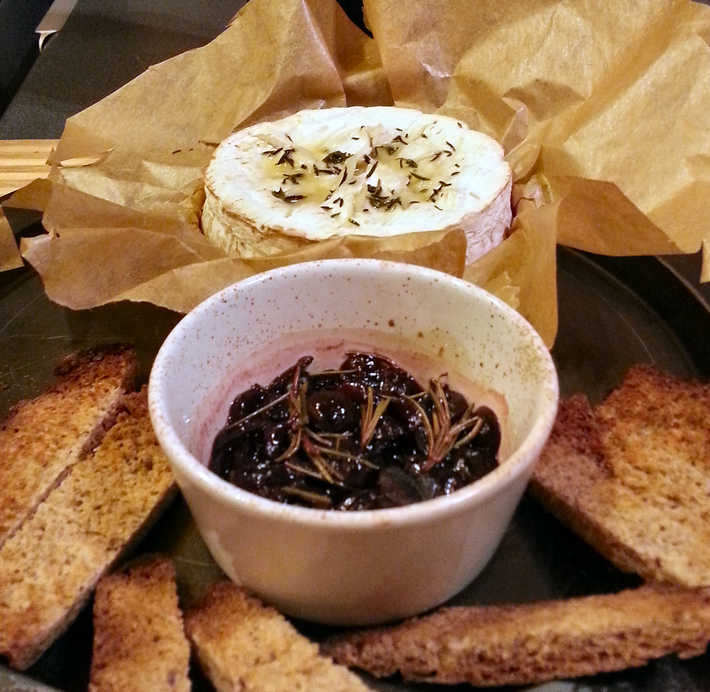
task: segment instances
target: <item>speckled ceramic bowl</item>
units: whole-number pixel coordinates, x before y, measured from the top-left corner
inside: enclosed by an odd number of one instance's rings
[[[447,600],[477,576],[498,546],[553,424],[559,395],[556,371],[546,347],[531,326],[512,309],[483,290],[454,277],[416,266],[372,260],[327,260],[285,267],[249,278],[214,295],[189,313],[168,337],[155,360],[149,387],[150,412],[157,436],[171,463],[178,483],[211,554],[227,574],[288,614],[332,624],[360,624],[381,622],[421,612]],[[224,423],[230,399],[241,389],[253,361],[274,363],[265,384],[280,371],[279,348],[297,345],[304,335],[321,337],[326,344],[363,334],[376,351],[415,352],[503,397],[507,411],[505,433],[506,455],[499,467],[479,481],[448,496],[398,508],[347,513],[279,504],[234,487],[210,472],[205,465],[214,434]]]

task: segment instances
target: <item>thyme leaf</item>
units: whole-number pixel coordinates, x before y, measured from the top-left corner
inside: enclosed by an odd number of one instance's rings
[[[327,164],[339,164],[344,162],[351,154],[344,152],[336,150],[326,155],[322,160]]]
[[[281,187],[277,190],[272,190],[271,193],[273,196],[287,203],[294,203],[305,198],[305,195],[297,194],[287,194]]]

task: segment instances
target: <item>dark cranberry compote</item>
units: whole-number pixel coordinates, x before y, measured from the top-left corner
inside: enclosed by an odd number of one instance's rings
[[[411,375],[385,356],[359,352],[348,354],[338,369],[309,373],[312,357],[303,357],[264,388],[256,383],[233,400],[226,424],[214,441],[209,468],[228,482],[269,499],[311,507],[344,510],[364,510],[399,506],[448,494],[482,477],[496,467],[501,436],[498,420],[491,409],[468,403],[462,394],[449,388],[445,375],[431,380],[426,390]]]

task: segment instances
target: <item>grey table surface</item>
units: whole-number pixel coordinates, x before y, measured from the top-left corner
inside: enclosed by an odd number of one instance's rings
[[[101,0],[79,0],[63,28],[48,42],[0,119],[0,139],[59,138],[66,118],[93,104],[145,70],[151,65],[190,49],[203,45],[221,32],[243,4],[243,0],[211,0],[207,2],[191,2],[187,0],[123,0],[108,2]]]

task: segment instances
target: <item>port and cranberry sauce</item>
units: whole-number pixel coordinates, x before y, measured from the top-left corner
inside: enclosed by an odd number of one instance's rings
[[[445,375],[432,379],[424,389],[413,376],[387,357],[368,352],[350,352],[337,370],[309,371],[314,358],[305,355],[266,386],[255,384],[237,396],[231,404],[227,422],[215,438],[208,467],[222,478],[246,490],[272,500],[322,509],[365,510],[399,506],[452,493],[496,468],[501,435],[498,419],[490,408],[469,403],[462,394],[450,388]]]

